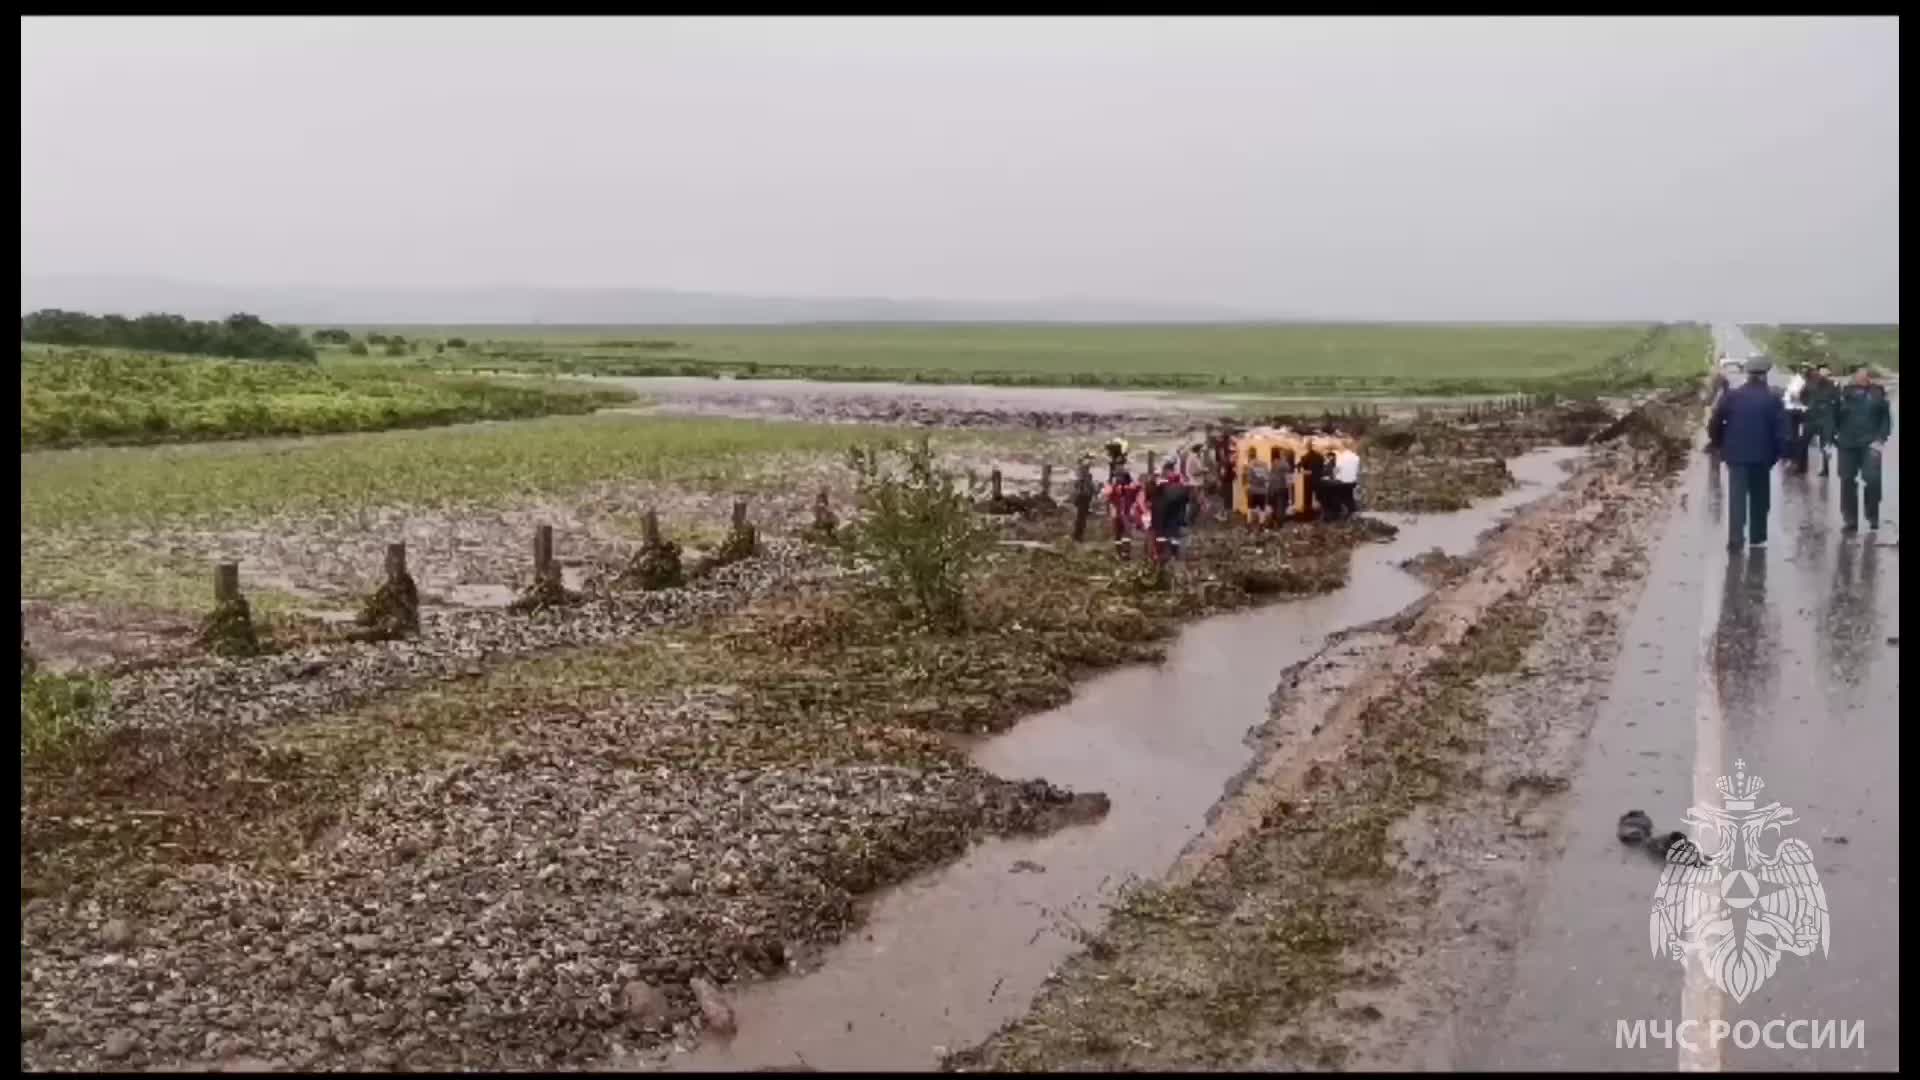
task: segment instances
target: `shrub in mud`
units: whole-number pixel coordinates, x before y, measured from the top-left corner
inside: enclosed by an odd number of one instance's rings
[[[55,761],[81,747],[97,733],[96,722],[106,702],[106,683],[83,675],[70,676],[35,668],[23,672],[21,691],[21,751],[23,764],[41,764]]]
[[[1166,563],[1150,561],[1128,561],[1115,575],[1115,584],[1124,591],[1133,593],[1150,592],[1165,592],[1171,588],[1171,575]]]
[[[853,449],[848,456],[857,478],[860,520],[844,531],[850,553],[875,565],[895,601],[927,626],[956,630],[965,623],[964,598],[969,577],[996,539],[992,530],[976,519],[954,474],[937,467],[928,444],[924,440],[906,451],[890,445]],[[898,459],[899,469],[886,459]]]

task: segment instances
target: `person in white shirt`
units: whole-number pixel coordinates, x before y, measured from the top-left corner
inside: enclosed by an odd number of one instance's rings
[[[1808,453],[1810,433],[1805,395],[1807,387],[1806,364],[1797,364],[1783,394],[1783,399],[1789,422],[1789,458],[1793,471],[1804,474],[1808,467]]]
[[[1342,447],[1333,455],[1330,509],[1334,518],[1351,517],[1357,510],[1355,495],[1360,469],[1360,461],[1356,452],[1349,447]]]

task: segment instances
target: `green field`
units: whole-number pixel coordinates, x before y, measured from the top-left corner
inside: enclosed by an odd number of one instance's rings
[[[1891,372],[1899,371],[1899,325],[1849,324],[1784,324],[1780,326],[1748,327],[1748,332],[1764,347],[1769,346],[1775,334],[1782,330],[1797,329],[1823,335],[1843,372],[1855,364],[1864,363]]]
[[[1697,376],[1708,338],[1704,326],[1604,325],[1274,324],[1267,325],[1105,326],[956,325],[615,328],[611,327],[406,327],[409,339],[463,338],[469,345],[422,359],[438,367],[570,374],[655,375],[730,375],[741,377],[1178,388],[1330,394],[1483,394],[1522,391],[1626,388]]]
[[[232,529],[280,515],[315,515],[351,521],[359,512],[385,507],[457,507],[462,514],[504,505],[524,496],[565,495],[605,483],[633,483],[750,495],[788,489],[797,469],[838,460],[851,445],[920,434],[882,427],[611,414],[542,418],[513,423],[342,435],[329,438],[55,450],[22,454],[22,595],[194,612],[205,604],[205,560],[166,541],[202,529]],[[256,582],[247,592],[258,614],[297,608],[298,602]],[[994,443],[995,433],[942,433],[935,443],[949,450]]]
[[[611,480],[731,487],[781,454],[843,451],[854,444],[907,434],[875,427],[609,414],[589,417],[546,418],[505,425],[347,435],[329,439],[125,448],[95,448],[26,454],[21,457],[22,521],[26,528],[147,524],[383,505],[433,506],[467,502],[485,503],[525,494],[568,491]]]
[[[56,346],[23,346],[21,366],[21,433],[23,449],[83,445],[141,444],[378,430],[585,412],[631,399],[626,392],[545,381],[499,380],[412,369],[400,363],[329,361],[323,365],[222,359]]]

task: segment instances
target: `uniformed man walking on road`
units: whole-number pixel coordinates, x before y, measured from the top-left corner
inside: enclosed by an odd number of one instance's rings
[[[1834,379],[1830,365],[1820,363],[1806,390],[1807,414],[1814,445],[1820,452],[1822,462],[1819,474],[1823,478],[1829,476],[1839,388]]]
[[[1891,433],[1891,411],[1884,388],[1875,383],[1866,364],[1854,368],[1852,383],[1840,393],[1836,406],[1834,441],[1837,448],[1843,535],[1853,535],[1858,532],[1860,491],[1856,481],[1864,481],[1866,514],[1869,531],[1877,531],[1881,496],[1881,457],[1883,448]]]
[[[1753,547],[1765,547],[1770,503],[1771,469],[1789,454],[1789,425],[1783,401],[1767,386],[1766,373],[1771,364],[1765,357],[1755,356],[1746,363],[1747,382],[1719,398],[1710,424],[1728,471],[1729,521],[1729,548],[1736,550],[1743,546],[1743,533],[1749,533]]]

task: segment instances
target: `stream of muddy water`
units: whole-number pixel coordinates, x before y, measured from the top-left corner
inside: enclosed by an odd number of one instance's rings
[[[1112,809],[1103,821],[1037,838],[994,838],[978,844],[959,860],[875,896],[864,927],[830,950],[810,972],[734,987],[738,1034],[729,1039],[713,1036],[689,1051],[671,1050],[621,1068],[720,1071],[804,1065],[820,1069],[934,1069],[945,1051],[976,1043],[1025,1010],[1051,971],[1075,949],[1079,931],[1097,930],[1116,891],[1130,879],[1159,876],[1206,825],[1207,813],[1254,755],[1248,734],[1264,721],[1279,672],[1319,651],[1331,634],[1393,615],[1420,598],[1427,589],[1397,564],[1435,547],[1462,556],[1504,515],[1547,494],[1565,479],[1574,450],[1548,449],[1509,462],[1520,485],[1502,497],[1451,515],[1374,515],[1401,528],[1396,539],[1356,550],[1348,585],[1332,593],[1206,619],[1182,630],[1162,663],[1119,668],[1087,681],[1066,706],[1024,720],[1008,732],[969,743],[973,759],[986,770],[1012,778],[1041,777],[1073,789],[1108,793]]]

